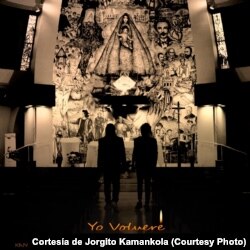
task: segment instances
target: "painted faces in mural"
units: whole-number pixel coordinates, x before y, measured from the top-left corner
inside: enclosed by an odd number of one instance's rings
[[[129,111],[122,113],[123,121],[126,126],[126,139],[131,140],[138,135],[137,131],[141,124],[148,122],[155,132],[156,124],[162,124],[161,135],[161,145],[166,145],[165,139],[170,128],[175,134],[178,126],[188,137],[196,132],[187,122],[185,109],[192,109],[192,113],[196,116],[193,97],[193,89],[196,79],[196,66],[193,51],[193,43],[187,1],[158,1],[154,4],[148,2],[131,0],[121,1],[117,0],[101,1],[70,1],[62,7],[61,11],[68,25],[59,27],[54,64],[54,82],[56,86],[56,105],[53,110],[53,122],[55,131],[62,130],[64,137],[77,137],[79,129],[79,119],[82,115],[82,110],[87,110],[92,126],[92,141],[98,140],[103,134],[104,129],[108,123],[116,123],[119,115],[114,110],[111,104],[100,102],[101,98],[106,95],[111,96],[145,96],[149,101],[150,105],[136,104],[133,113]],[[176,105],[179,105],[179,119],[170,119],[174,114]],[[192,123],[197,123],[195,118]]]

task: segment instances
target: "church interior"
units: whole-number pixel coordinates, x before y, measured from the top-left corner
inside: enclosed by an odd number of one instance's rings
[[[0,27],[2,31],[0,65],[0,171],[1,229],[6,237],[7,244],[17,247],[27,243],[30,248],[33,236],[55,235],[68,237],[95,234],[115,234],[144,235],[145,231],[134,228],[145,225],[161,225],[165,231],[146,231],[151,235],[174,234],[223,233],[242,238],[249,232],[250,218],[250,194],[249,175],[250,133],[245,132],[250,128],[250,121],[247,117],[250,91],[250,41],[246,29],[249,18],[250,2],[246,0],[57,0],[0,0]],[[98,140],[105,135],[105,126],[110,123],[115,125],[117,135],[123,138],[125,144],[127,168],[121,175],[119,211],[105,211],[104,206],[103,181],[97,167]],[[133,140],[140,135],[140,125],[149,123],[158,146],[158,157],[155,177],[152,181],[152,203],[149,210],[135,211],[134,207],[137,201],[136,184],[136,173],[132,165]],[[126,227],[129,223],[135,226],[133,229]],[[111,226],[122,225],[116,230]]]

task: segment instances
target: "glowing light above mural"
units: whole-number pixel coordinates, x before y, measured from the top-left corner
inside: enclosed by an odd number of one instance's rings
[[[130,77],[126,76],[122,76],[118,78],[113,84],[117,90],[121,91],[120,95],[127,95],[129,94],[128,91],[129,90],[135,87],[136,82],[131,79]]]

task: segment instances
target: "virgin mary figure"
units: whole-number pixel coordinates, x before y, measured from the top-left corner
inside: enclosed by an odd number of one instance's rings
[[[94,74],[101,76],[112,75],[116,76],[143,75],[151,75],[155,73],[155,70],[152,58],[149,50],[141,34],[137,28],[129,14],[125,12],[119,19],[116,26],[107,43],[94,69]]]

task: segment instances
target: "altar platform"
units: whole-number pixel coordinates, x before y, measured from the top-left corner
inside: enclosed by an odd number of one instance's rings
[[[98,142],[97,141],[93,141],[88,144],[87,156],[86,161],[86,167],[96,167],[97,165],[98,144]],[[124,143],[126,155],[126,158],[127,162],[132,162],[132,155],[133,151],[134,143],[133,141],[126,141],[125,139]],[[165,161],[164,163],[163,153],[161,145],[158,145],[158,154],[157,167],[165,167]]]

